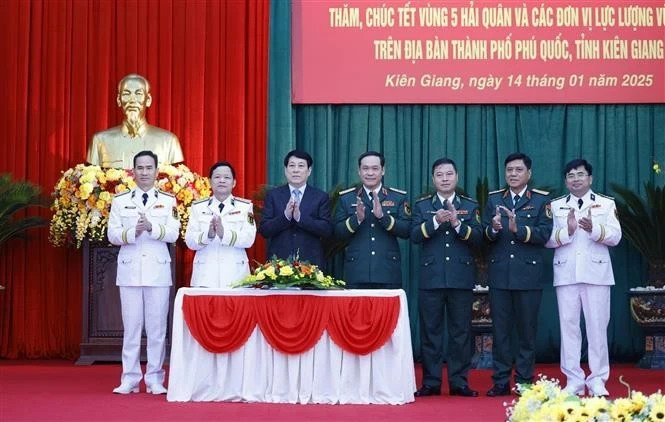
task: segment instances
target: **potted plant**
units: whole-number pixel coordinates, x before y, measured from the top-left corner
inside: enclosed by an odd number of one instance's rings
[[[40,195],[41,189],[27,181],[12,181],[11,174],[0,174],[0,247],[13,238],[24,238],[26,234],[27,230],[46,225],[46,220],[39,216],[18,216],[18,213],[31,206],[48,207],[48,201]],[[0,290],[4,290],[4,286],[0,285]]]
[[[634,288],[629,292],[631,313],[637,324],[645,330],[645,354],[637,365],[642,368],[665,369],[665,187],[650,181],[644,184],[646,197],[641,197],[630,189],[616,185],[611,185],[617,197],[617,209],[623,235],[627,240],[647,261],[649,268],[645,287]],[[657,175],[661,173],[660,165],[655,161],[652,168]]]

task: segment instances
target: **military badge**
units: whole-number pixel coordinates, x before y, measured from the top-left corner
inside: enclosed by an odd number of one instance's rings
[[[546,204],[546,214],[547,218],[552,219],[553,217],[551,208],[551,204],[547,203],[549,204]]]
[[[480,214],[478,209],[476,209],[475,212],[475,217],[477,222],[480,223],[481,223],[481,219]]]
[[[164,205],[162,204],[158,204],[156,205],[152,208],[157,209],[164,208]]]
[[[172,210],[172,215],[174,219],[179,220],[179,215],[176,207],[173,207]]]
[[[254,218],[253,213],[248,213],[247,215],[247,219],[249,224],[254,225]]]
[[[228,213],[228,215],[235,215],[240,213],[242,211],[238,210],[237,211],[233,211]]]
[[[404,204],[404,211],[407,216],[411,216],[411,209],[409,204],[408,201],[405,201]]]
[[[460,215],[468,215],[468,210],[463,209],[459,209],[458,211],[457,209],[457,214]]]
[[[389,200],[385,200],[380,204],[383,206],[390,207],[388,206],[393,206],[395,205],[394,201]]]

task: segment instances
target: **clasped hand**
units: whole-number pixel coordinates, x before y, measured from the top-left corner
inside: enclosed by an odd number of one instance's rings
[[[503,229],[503,225],[501,221],[501,212],[504,212],[508,218],[509,223],[508,228],[510,232],[515,233],[517,232],[516,217],[515,209],[511,210],[506,207],[501,205],[497,205],[495,210],[495,214],[492,220],[492,227],[495,232],[499,232]]]
[[[296,221],[300,221],[301,215],[300,209],[299,206],[299,202],[294,200],[292,197],[287,204],[285,209],[284,212],[285,217],[289,220],[295,219]]]
[[[372,196],[372,214],[378,219],[383,218],[383,212],[381,203],[377,193],[372,191],[373,198]],[[366,210],[364,205],[360,196],[357,196],[356,211],[357,218],[359,223],[362,223],[366,217]]]
[[[447,209],[439,209],[435,214],[435,218],[438,223],[441,224],[448,222],[450,223],[452,227],[457,227],[460,223],[457,217],[457,211],[452,203],[448,201],[447,205]]]
[[[211,219],[209,226],[208,238],[213,239],[216,235],[222,240],[224,233],[224,228],[220,216],[216,215]]]
[[[152,224],[147,218],[144,213],[139,213],[140,216],[137,222],[135,229],[135,237],[139,237],[144,231],[151,232],[152,230]]]

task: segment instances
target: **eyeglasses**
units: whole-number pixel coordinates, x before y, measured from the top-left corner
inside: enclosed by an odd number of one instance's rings
[[[589,175],[585,172],[578,172],[576,173],[570,173],[566,174],[566,179],[568,180],[583,179]]]

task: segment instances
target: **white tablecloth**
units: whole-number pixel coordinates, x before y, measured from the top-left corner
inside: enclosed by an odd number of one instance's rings
[[[167,401],[244,401],[248,402],[352,404],[401,404],[413,402],[416,386],[406,294],[401,290],[370,290],[314,291],[239,289],[227,290],[197,288],[180,288],[175,299]],[[182,304],[184,295],[234,295],[238,296],[289,295],[360,296],[400,296],[400,314],[395,331],[387,343],[373,353],[363,356],[344,351],[333,343],[326,331],[312,349],[300,355],[289,355],[276,351],[268,344],[257,325],[244,346],[234,352],[216,354],[206,351],[192,336],[183,318]]]

